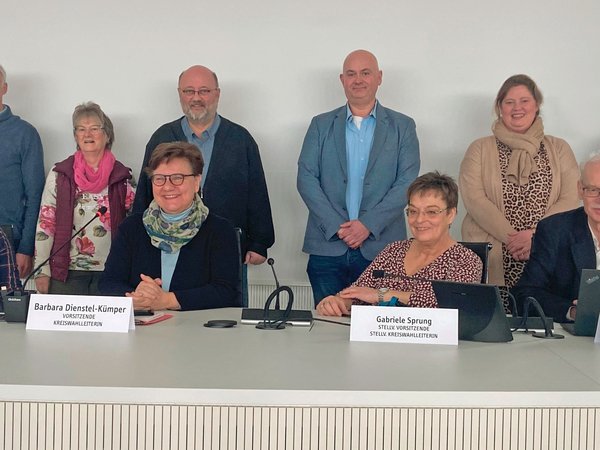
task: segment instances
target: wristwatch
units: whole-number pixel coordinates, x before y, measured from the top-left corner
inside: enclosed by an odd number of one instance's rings
[[[382,302],[384,299],[384,294],[388,292],[391,289],[387,288],[380,288],[377,290],[378,296],[378,302]]]

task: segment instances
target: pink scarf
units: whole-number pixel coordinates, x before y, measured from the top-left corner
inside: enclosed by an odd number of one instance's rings
[[[81,191],[92,193],[99,193],[108,186],[108,181],[116,160],[109,148],[105,149],[97,170],[94,170],[85,160],[81,151],[76,151],[74,155],[74,161],[73,165],[75,182]]]

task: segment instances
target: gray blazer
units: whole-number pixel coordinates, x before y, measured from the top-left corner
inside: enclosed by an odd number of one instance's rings
[[[364,180],[363,195],[358,219],[370,230],[370,234],[361,247],[361,254],[371,261],[388,243],[406,238],[406,229],[403,210],[407,203],[406,194],[407,188],[418,175],[420,164],[419,146],[414,119],[384,107],[378,103],[376,109],[376,124],[372,147]],[[325,256],[339,256],[347,252],[347,246],[337,235],[340,225],[349,220],[346,203],[347,168],[345,135],[347,110],[344,106],[313,118],[306,135],[298,162],[297,188],[309,210],[309,214],[303,248],[306,253]]]

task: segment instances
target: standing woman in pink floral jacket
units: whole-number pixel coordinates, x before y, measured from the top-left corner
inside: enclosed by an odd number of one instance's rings
[[[107,211],[89,225],[68,245],[58,252],[35,276],[36,287],[39,293],[87,295],[98,295],[97,285],[110,249],[113,233],[130,210],[135,194],[131,171],[116,159],[111,150],[114,139],[114,132],[112,123],[99,106],[91,101],[76,107],[73,116],[73,128],[77,149],[73,155],[55,165],[48,175],[42,196],[39,219],[37,225],[35,267],[59,249],[80,228],[96,215],[101,207],[106,207]]]

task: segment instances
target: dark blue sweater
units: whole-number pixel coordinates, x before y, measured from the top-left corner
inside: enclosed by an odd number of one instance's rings
[[[519,303],[523,303],[527,297],[532,296],[540,302],[546,315],[553,317],[556,322],[567,322],[566,315],[572,303],[578,296],[582,268],[596,269],[595,247],[585,211],[581,206],[580,208],[549,216],[538,223],[532,245],[531,256],[519,281],[513,289],[513,293]]]
[[[175,294],[182,310],[191,310],[241,306],[239,302],[238,287],[239,261],[236,236],[234,230],[228,221],[210,213],[194,238],[187,244],[181,248],[169,290]],[[161,251],[152,245],[142,222],[142,214],[134,214],[123,221],[112,244],[103,275],[99,284],[100,291],[103,295],[124,296],[126,292],[133,292],[140,281],[140,273],[156,278],[161,278]]]
[[[2,193],[0,197],[0,224],[13,224],[13,236],[16,241],[20,241],[16,252],[33,256],[35,232],[41,197],[45,181],[43,154],[41,141],[38,133],[34,127],[11,112],[7,104],[5,109],[0,115],[0,189]]]
[[[202,195],[203,201],[210,211],[229,220],[234,227],[239,227],[242,231],[242,256],[249,250],[267,257],[267,249],[274,244],[274,230],[268,193],[263,169],[257,144],[246,129],[222,117],[221,122],[216,134],[209,170],[205,178]],[[163,125],[152,135],[147,145],[133,208],[134,212],[141,213],[145,210],[153,198],[151,183],[144,171],[152,152],[160,142],[187,141],[181,126],[181,118]]]

